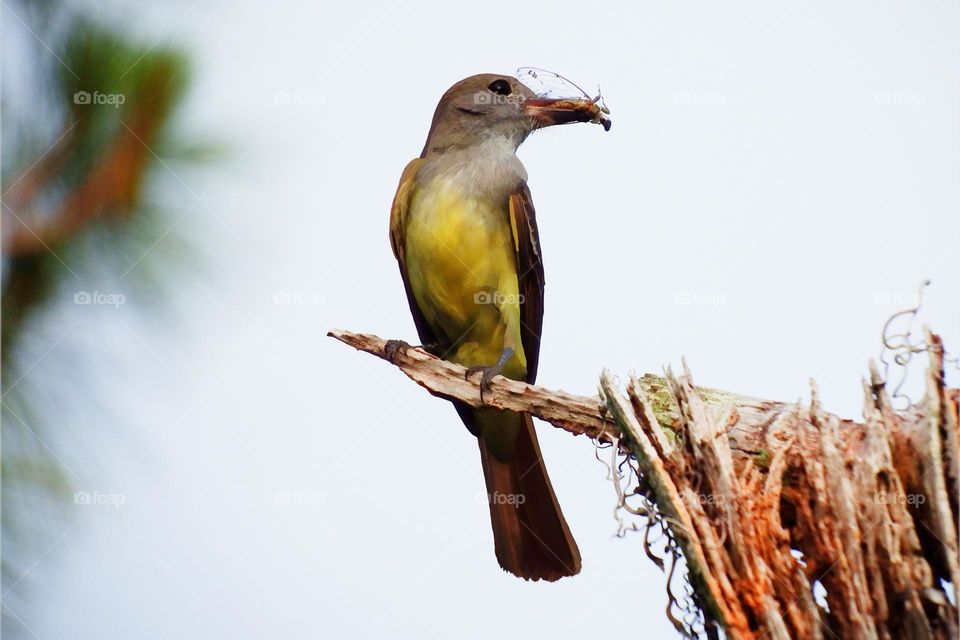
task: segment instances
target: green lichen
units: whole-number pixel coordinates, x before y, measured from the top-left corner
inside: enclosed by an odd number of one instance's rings
[[[768,471],[771,463],[772,455],[767,449],[761,448],[757,453],[753,454],[754,461],[758,468],[764,471]]]

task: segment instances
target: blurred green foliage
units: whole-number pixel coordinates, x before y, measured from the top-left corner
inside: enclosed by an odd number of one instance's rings
[[[0,179],[3,194],[2,365],[2,525],[3,633],[26,636],[9,607],[30,606],[29,568],[50,541],[53,522],[62,521],[71,508],[72,488],[57,455],[58,436],[68,419],[53,398],[78,381],[76,368],[85,366],[82,358],[60,364],[63,374],[39,380],[30,371],[57,337],[56,327],[69,326],[71,308],[66,305],[78,288],[112,277],[126,289],[155,286],[158,262],[172,251],[152,251],[161,236],[167,248],[187,245],[171,231],[173,216],[162,187],[173,163],[207,158],[203,148],[178,139],[175,114],[184,97],[191,74],[188,58],[175,49],[134,39],[116,27],[97,23],[79,7],[53,2],[15,2],[4,3],[5,32],[15,31],[16,38],[3,38],[4,59],[17,61],[4,65],[5,80],[0,95],[0,124],[3,128]]]

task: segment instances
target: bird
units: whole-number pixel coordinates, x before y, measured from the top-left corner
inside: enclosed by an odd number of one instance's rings
[[[465,366],[467,380],[479,375],[481,401],[496,375],[533,383],[536,378],[540,348],[545,280],[535,213],[524,167],[515,152],[533,131],[549,126],[578,122],[594,122],[610,129],[609,111],[589,98],[549,98],[538,95],[516,77],[498,74],[477,74],[453,84],[439,100],[422,153],[404,168],[390,211],[390,243],[397,260],[408,303],[423,349],[441,358]],[[485,407],[475,409],[462,401],[452,400],[463,423],[478,442],[487,492],[496,557],[502,569],[526,580],[555,581],[581,572],[581,554],[562,512],[546,470],[530,414]],[[412,347],[403,340],[387,341],[387,357],[393,361],[400,350]]]

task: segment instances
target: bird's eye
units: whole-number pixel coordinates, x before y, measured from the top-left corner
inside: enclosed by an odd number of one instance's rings
[[[511,88],[509,82],[503,79],[497,79],[491,83],[488,87],[490,91],[503,96],[507,96],[511,94]]]

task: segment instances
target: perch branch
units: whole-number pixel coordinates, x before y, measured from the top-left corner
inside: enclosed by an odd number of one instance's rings
[[[433,395],[470,404],[530,413],[574,434],[617,444],[637,460],[644,483],[683,555],[707,624],[721,626],[729,639],[870,638],[944,639],[957,637],[958,536],[958,391],[945,387],[942,342],[928,331],[929,359],[925,400],[905,412],[894,412],[885,384],[872,364],[864,385],[864,421],[846,420],[822,410],[814,385],[809,406],[763,400],[693,385],[689,370],[629,379],[624,389],[608,371],[602,372],[598,396],[578,396],[499,377],[481,399],[478,381],[465,379],[465,369],[418,349],[401,350],[392,363]],[[328,335],[386,360],[384,339],[371,335],[334,330]],[[813,595],[817,582],[825,588],[829,609],[820,608]]]
[[[485,392],[481,401],[478,379],[466,380],[464,367],[438,358],[418,348],[397,352],[394,363],[403,373],[436,396],[464,401],[474,407],[488,407],[527,412],[576,435],[584,435],[603,442],[612,442],[617,435],[617,429],[613,422],[602,416],[599,398],[578,396],[561,391],[553,391],[500,376],[495,377],[490,390]],[[333,329],[327,334],[350,346],[389,361],[384,349],[386,341],[378,336]]]

